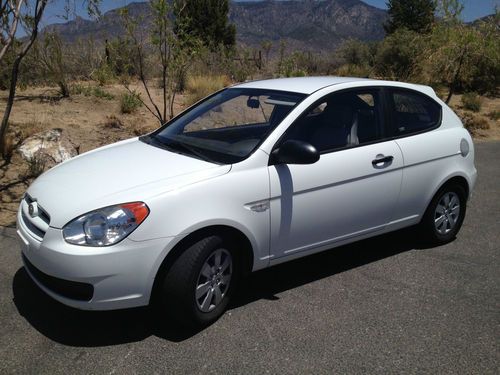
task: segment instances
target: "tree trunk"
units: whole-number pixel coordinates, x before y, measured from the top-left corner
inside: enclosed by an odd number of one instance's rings
[[[65,79],[61,79],[58,83],[60,89],[60,93],[63,98],[69,98],[71,93],[68,85]]]
[[[458,85],[457,84],[461,71],[465,56],[467,52],[467,45],[463,50],[461,55],[460,56],[457,69],[454,76],[452,81],[449,86],[449,92],[447,98],[445,102],[448,105]]]
[[[445,101],[446,104],[450,104],[449,103],[454,93],[454,83],[452,83],[449,87],[449,91],[447,97]]]
[[[9,94],[6,107],[2,120],[0,128],[0,153],[4,158],[7,157],[6,152],[6,147],[5,141],[6,135],[8,128],[9,119],[13,105],[16,92],[17,81],[18,77],[20,63],[23,57],[18,56],[14,62],[11,75]]]
[[[33,26],[30,38],[16,57],[12,69],[12,73],[8,98],[6,107],[0,127],[0,153],[4,158],[6,155],[6,148],[5,137],[7,133],[10,116],[15,97],[20,64],[22,60],[31,48],[38,35],[38,27],[45,8],[47,4],[48,0],[36,0],[35,13]]]
[[[168,66],[164,65],[162,71],[162,76],[163,96],[163,117],[161,120],[162,124],[167,121],[167,67]]]

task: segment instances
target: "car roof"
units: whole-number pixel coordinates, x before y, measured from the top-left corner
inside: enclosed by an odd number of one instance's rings
[[[408,88],[417,90],[431,96],[435,97],[434,90],[428,86],[392,81],[386,81],[373,79],[349,77],[324,76],[304,77],[282,78],[251,81],[233,86],[233,87],[244,88],[277,90],[309,94],[326,87],[339,84],[359,82],[363,82],[368,86],[388,86]]]

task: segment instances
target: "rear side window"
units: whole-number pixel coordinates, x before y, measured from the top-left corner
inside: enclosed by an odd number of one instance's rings
[[[416,133],[431,129],[439,125],[441,118],[441,106],[433,100],[422,94],[405,90],[390,90],[390,101],[392,104],[392,115],[394,127],[394,135],[396,136]]]

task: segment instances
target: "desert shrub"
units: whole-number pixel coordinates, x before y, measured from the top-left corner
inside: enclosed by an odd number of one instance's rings
[[[142,104],[140,97],[140,94],[137,93],[133,91],[134,92],[129,92],[125,93],[121,96],[120,105],[121,112],[125,114],[129,114],[135,112]]]
[[[123,123],[117,116],[113,115],[108,115],[110,116],[107,116],[106,120],[103,125],[105,128],[110,129],[120,129],[124,127]]]
[[[376,74],[389,79],[413,81],[419,80],[422,70],[422,55],[425,44],[425,39],[422,35],[412,31],[404,29],[400,29],[384,39],[380,44],[374,60],[374,66]]]
[[[496,121],[500,119],[500,110],[494,110],[490,112],[487,115],[489,118]]]
[[[121,76],[123,75],[132,76],[137,74],[137,70],[133,62],[136,60],[136,53],[130,40],[121,38],[117,38],[110,41],[107,46],[107,50],[109,55],[109,60],[108,62],[116,76]]]
[[[75,84],[71,86],[71,91],[73,95],[80,95],[89,96],[91,95],[91,91],[90,86],[86,86],[79,84]]]
[[[70,48],[65,48],[64,50],[68,73],[72,79],[83,79],[87,80],[91,79],[92,75],[102,64],[103,58],[102,47],[100,43],[96,42],[92,36],[91,37],[79,38],[74,42],[70,44]]]
[[[478,41],[479,41],[475,61],[471,64],[472,72],[471,79],[468,87],[473,90],[483,94],[490,94],[498,97],[500,82],[500,43],[498,42],[500,38],[500,8],[497,8],[496,13],[485,21],[482,21],[476,29],[479,34]]]
[[[361,66],[373,65],[374,59],[374,55],[376,51],[375,44],[371,44],[354,39],[349,39],[340,47],[338,52],[340,56],[345,64]]]
[[[98,82],[99,86],[104,86],[111,83],[115,81],[116,78],[112,68],[106,63],[104,63],[97,69],[91,74],[91,78],[96,81]]]
[[[92,96],[103,99],[107,100],[111,100],[114,99],[114,96],[98,86],[94,86],[78,84],[76,84],[72,86],[71,90],[72,94],[77,95],[83,95],[87,97]]]
[[[484,117],[476,115],[469,113],[464,113],[462,116],[462,120],[465,127],[471,134],[476,135],[478,132],[478,130],[486,130],[490,128],[490,125],[488,121]]]
[[[445,101],[449,101],[453,94],[459,91],[473,91],[483,94],[497,95],[500,84],[500,45],[498,41],[500,37],[500,31],[498,27],[499,17],[497,12],[495,16],[486,21],[482,21],[475,25],[466,24],[457,19],[448,22],[444,20],[436,23],[430,36],[426,48],[427,52],[423,57],[426,72],[431,82],[445,84],[448,88],[448,97]]]
[[[301,77],[320,73],[321,68],[323,67],[324,63],[317,54],[309,52],[296,51],[289,55],[281,57],[278,66],[278,75],[286,77]]]
[[[58,85],[60,90],[60,94],[64,97],[68,97],[70,93],[67,76],[67,68],[66,59],[63,51],[64,47],[61,39],[57,33],[46,33],[40,42],[41,44],[40,48],[35,47],[32,52],[38,51],[37,60],[39,64],[40,73],[48,79],[50,83],[54,83]]]
[[[347,77],[369,77],[371,74],[371,69],[369,66],[365,65],[357,65],[347,64],[341,66],[335,70],[335,75]]]
[[[109,100],[110,100],[114,99],[114,95],[111,94],[107,92],[100,87],[93,87],[93,96],[104,99]]]
[[[15,55],[17,44],[20,42],[15,42],[13,47],[8,49],[1,62],[0,67],[0,90],[7,90],[10,85],[11,73],[12,65],[15,59]]]
[[[464,108],[471,111],[475,112],[479,112],[481,110],[482,102],[481,98],[478,94],[474,92],[469,92],[471,93],[466,93],[462,95],[461,101]]]
[[[206,76],[190,76],[187,80],[186,86],[187,94],[185,100],[185,105],[191,105],[202,99],[210,94],[223,88],[229,84],[229,80],[226,76],[222,75],[208,75]]]

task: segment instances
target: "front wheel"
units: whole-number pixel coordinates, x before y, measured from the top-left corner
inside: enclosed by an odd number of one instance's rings
[[[444,186],[437,192],[430,204],[421,222],[421,229],[426,240],[433,244],[439,245],[449,242],[455,238],[461,227],[466,214],[466,193],[463,187],[458,184],[451,183]]]
[[[164,309],[173,314],[175,319],[186,324],[202,326],[207,325],[215,321],[224,313],[239,276],[240,267],[239,260],[233,249],[233,245],[222,237],[215,235],[201,239],[185,249],[172,265],[161,284],[160,297]]]

